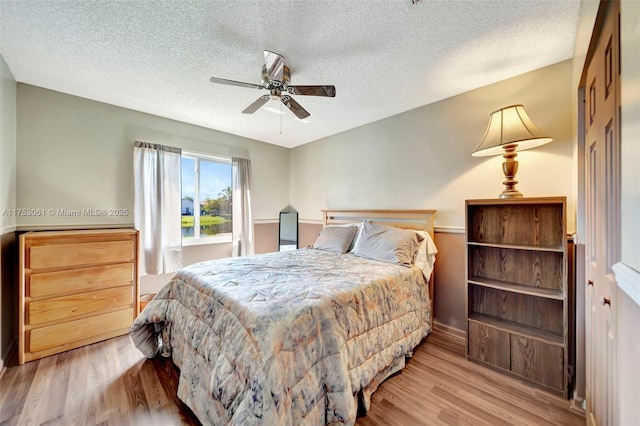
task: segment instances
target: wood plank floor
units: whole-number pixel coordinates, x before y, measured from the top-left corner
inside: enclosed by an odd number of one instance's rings
[[[178,372],[170,360],[157,358],[147,361],[134,346],[127,335],[18,366],[12,361],[0,380],[0,425],[199,425],[198,419],[176,397]],[[585,425],[585,417],[569,410],[569,402],[533,389],[521,383],[466,361],[464,357],[464,342],[441,333],[435,332],[419,346],[403,371],[385,382],[374,395],[370,412],[356,421],[359,426],[392,425]]]

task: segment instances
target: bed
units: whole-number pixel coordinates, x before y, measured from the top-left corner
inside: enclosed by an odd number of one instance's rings
[[[178,396],[193,411],[203,424],[226,425],[354,424],[358,411],[368,410],[371,395],[382,381],[404,367],[405,360],[431,330],[433,284],[432,273],[436,250],[432,239],[433,211],[382,211],[328,210],[324,213],[324,227],[313,246],[296,250],[202,262],[182,268],[136,318],[130,332],[134,343],[148,357],[169,356],[180,369]]]

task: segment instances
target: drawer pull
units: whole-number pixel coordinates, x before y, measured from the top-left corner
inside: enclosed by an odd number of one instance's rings
[[[593,280],[588,280],[587,285],[589,286],[593,286],[594,284]]]
[[[601,302],[603,306],[606,305],[607,305],[611,306],[611,299],[603,296],[602,298],[601,296]]]

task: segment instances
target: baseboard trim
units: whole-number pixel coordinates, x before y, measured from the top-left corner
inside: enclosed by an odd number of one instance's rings
[[[463,330],[447,325],[440,323],[434,319],[433,324],[433,329],[442,333],[446,334],[450,336],[458,339],[465,340],[466,338],[466,332]]]
[[[584,408],[585,406],[585,402],[583,398],[576,396],[574,396],[574,397],[570,402],[569,410],[573,412],[581,415],[586,417],[586,413]]]

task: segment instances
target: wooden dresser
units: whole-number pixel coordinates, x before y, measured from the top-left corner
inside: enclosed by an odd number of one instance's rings
[[[139,287],[137,263],[139,239],[138,231],[131,229],[104,229],[98,230],[51,231],[30,232],[22,234],[19,239],[20,254],[19,275],[20,279],[19,300],[19,364],[128,333],[133,320],[138,313]]]
[[[568,397],[568,385],[572,378],[571,343],[570,337],[573,324],[571,313],[572,293],[568,285],[569,254],[566,231],[566,199],[561,197],[496,200],[467,200],[466,205],[467,241],[467,358],[474,361],[525,380],[552,393]]]

